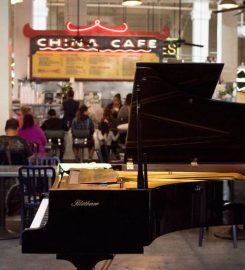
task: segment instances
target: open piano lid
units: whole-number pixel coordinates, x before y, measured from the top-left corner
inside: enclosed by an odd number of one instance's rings
[[[141,128],[141,138],[142,152],[147,154],[147,163],[188,162],[195,160],[198,162],[238,162],[245,161],[245,104],[226,102],[211,99],[224,64],[208,63],[137,63],[133,92],[132,102],[126,146],[126,160],[132,157],[134,162],[137,162],[137,128],[136,109],[137,91],[140,102]]]

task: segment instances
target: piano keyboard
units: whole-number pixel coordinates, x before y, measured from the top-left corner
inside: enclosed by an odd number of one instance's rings
[[[30,227],[31,228],[33,229],[38,228],[45,225],[47,221],[48,217],[48,208],[49,200],[48,198],[44,198],[41,203],[35,216]]]

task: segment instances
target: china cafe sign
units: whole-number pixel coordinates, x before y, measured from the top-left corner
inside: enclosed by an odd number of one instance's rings
[[[169,57],[175,58],[177,51],[176,44],[166,39],[169,37],[169,29],[165,26],[161,32],[130,32],[126,23],[116,27],[109,27],[102,24],[99,20],[95,20],[93,24],[84,26],[76,26],[71,23],[66,23],[66,30],[35,30],[31,29],[30,25],[26,24],[23,31],[26,36],[31,38],[31,53],[34,54],[38,51],[62,51],[85,52],[98,52],[102,53],[104,52],[147,53],[154,53],[159,57],[159,61],[162,61],[162,58]]]

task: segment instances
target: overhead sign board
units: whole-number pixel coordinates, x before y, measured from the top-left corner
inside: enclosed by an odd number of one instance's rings
[[[165,57],[175,57],[176,53],[176,45],[170,41],[166,40],[169,35],[169,28],[164,28],[162,32],[129,32],[127,24],[116,27],[108,27],[101,24],[99,20],[95,20],[94,24],[89,26],[75,26],[70,23],[66,24],[66,30],[60,31],[53,31],[34,30],[27,24],[24,28],[24,34],[30,38],[31,46],[31,79],[46,80],[57,80],[73,78],[77,80],[133,80],[137,62],[160,62]]]

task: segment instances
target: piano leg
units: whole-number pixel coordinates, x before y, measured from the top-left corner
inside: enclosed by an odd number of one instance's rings
[[[58,259],[66,260],[71,262],[77,269],[78,270],[93,270],[95,266],[99,261],[106,260],[111,260],[115,257],[114,256],[113,254],[57,254],[56,257]]]

